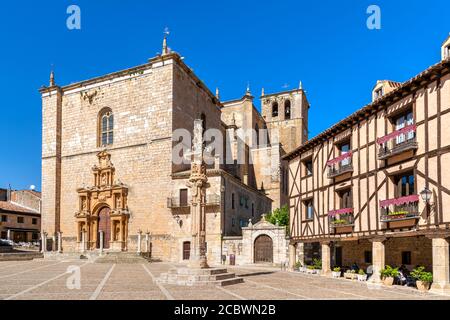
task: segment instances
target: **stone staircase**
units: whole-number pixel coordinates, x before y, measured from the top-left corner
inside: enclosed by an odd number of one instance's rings
[[[95,263],[99,263],[120,264],[137,264],[148,263],[147,259],[135,253],[119,252],[117,253],[104,253],[104,254],[100,256],[100,255],[95,259]]]
[[[172,269],[167,273],[163,273],[156,281],[162,284],[170,284],[182,286],[225,286],[238,284],[244,282],[243,278],[239,278],[233,273],[229,273],[227,269],[219,268],[200,269],[186,268],[178,268],[176,269]]]
[[[43,258],[43,254],[38,252],[11,252],[9,253],[0,253],[0,261],[28,261],[36,259],[41,259]]]

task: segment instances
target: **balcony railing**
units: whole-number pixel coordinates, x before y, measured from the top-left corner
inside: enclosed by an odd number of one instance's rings
[[[353,208],[346,208],[344,209],[343,209],[332,211],[328,213],[330,224],[333,228],[344,227],[352,226],[354,225],[354,221]]]
[[[179,208],[186,208],[190,207],[190,201],[180,201],[180,198],[176,197],[172,197],[167,199],[167,207],[172,209]],[[206,197],[206,205],[209,206],[216,206],[220,205],[221,201],[220,195],[216,194],[208,194]]]
[[[418,147],[418,145],[415,132],[416,132],[416,125],[411,125],[396,131],[384,137],[378,139],[377,142],[380,146],[378,156],[379,160],[383,160],[410,150],[416,150]]]
[[[331,179],[337,177],[346,173],[353,172],[352,158],[352,154],[353,153],[349,152],[337,158],[327,162],[328,167],[329,165],[328,178]]]
[[[380,202],[381,212],[380,222],[392,222],[409,220],[414,219],[419,219],[420,217],[418,206],[419,200],[419,195],[413,195],[411,196],[403,197],[395,199],[387,200]]]
[[[188,201],[181,201],[180,198],[174,197],[172,197],[167,199],[167,207],[170,208],[174,209],[175,208],[186,208],[190,206]]]
[[[206,205],[209,206],[219,206],[221,202],[221,199],[220,195],[216,194],[208,194],[206,197]]]

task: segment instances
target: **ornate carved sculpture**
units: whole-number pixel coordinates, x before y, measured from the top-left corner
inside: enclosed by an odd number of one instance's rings
[[[109,216],[111,229],[109,233],[112,244],[112,248],[118,250],[126,250],[126,244],[129,216],[129,212],[127,204],[128,189],[123,183],[114,183],[115,179],[115,168],[111,161],[111,156],[107,151],[103,151],[97,154],[98,164],[93,166],[92,170],[94,177],[94,185],[90,186],[85,186],[77,190],[79,197],[79,210],[75,215],[78,233],[78,241],[81,241],[81,232],[85,227],[87,234],[87,248],[91,250],[96,248],[97,244],[99,228],[99,211],[105,207],[110,209],[110,214]]]
[[[201,120],[196,120],[194,123],[194,132],[193,147],[191,167],[191,175],[187,184],[189,188],[191,188],[192,199],[191,206],[192,222],[191,231],[192,237],[191,256],[189,266],[196,268],[208,268],[206,253],[206,213],[205,209],[206,205],[206,189],[208,181],[206,167],[204,160],[203,149],[203,125]]]

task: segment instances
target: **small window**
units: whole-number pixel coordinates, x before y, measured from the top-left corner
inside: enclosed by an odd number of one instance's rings
[[[394,177],[395,189],[395,195],[397,198],[409,196],[415,194],[415,177],[413,172],[408,172],[401,175],[396,176]]]
[[[252,203],[252,217],[254,217],[255,213],[254,207],[254,203]]]
[[[409,251],[405,251],[403,252],[402,253],[402,264],[405,265],[409,265],[413,264],[411,262],[411,252]]]
[[[353,208],[352,191],[351,189],[349,189],[342,191],[338,192],[338,194],[340,205],[340,209],[342,209]]]
[[[100,112],[99,117],[99,146],[105,147],[104,146],[112,145],[114,141],[114,116],[111,110],[109,108]]]
[[[313,163],[311,159],[309,160],[304,161],[305,173],[306,176],[309,176],[313,174]]]
[[[446,58],[450,58],[450,45],[448,46],[447,46],[445,51],[446,55]]]
[[[24,217],[17,217],[17,223],[22,224],[24,223]]]
[[[241,228],[244,228],[248,226],[248,224],[246,220],[242,219],[240,219],[239,223]]]
[[[32,218],[32,223],[33,225],[37,225],[37,218]]]
[[[372,251],[365,251],[364,254],[364,262],[367,264],[372,264]]]
[[[8,220],[7,215],[2,215],[1,220],[3,222],[7,222]]]
[[[276,101],[272,106],[272,117],[278,117],[278,104]]]
[[[305,201],[305,216],[306,220],[313,220],[314,216],[314,213],[313,200],[307,200],[309,201]]]
[[[232,208],[234,211],[235,207],[235,195],[236,194],[232,193]]]
[[[179,194],[180,192],[180,207],[187,207],[188,205],[188,189],[180,189]]]
[[[291,119],[291,104],[290,100],[286,100],[285,105],[285,119],[287,120]]]

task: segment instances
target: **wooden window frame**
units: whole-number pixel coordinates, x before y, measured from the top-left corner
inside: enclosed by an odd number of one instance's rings
[[[104,108],[99,112],[98,119],[98,126],[97,130],[98,134],[98,139],[97,143],[98,147],[103,147],[110,146],[114,144],[114,131],[115,121],[114,114],[110,108]],[[106,129],[103,124],[105,116],[106,118]],[[104,143],[103,135],[106,135],[106,143]],[[112,126],[111,124],[112,121]]]
[[[311,198],[303,201],[304,211],[304,217],[303,221],[309,222],[314,220],[314,203],[313,198]],[[310,219],[308,216],[308,212],[309,204],[311,204],[312,210],[312,216]]]

